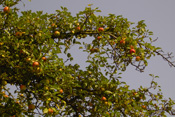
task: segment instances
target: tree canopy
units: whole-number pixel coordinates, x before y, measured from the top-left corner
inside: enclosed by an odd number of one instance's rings
[[[172,116],[173,112],[174,101],[170,98],[165,100],[162,94],[160,86],[153,80],[159,76],[149,75],[153,79],[149,87],[141,87],[137,89],[131,89],[127,83],[122,81],[121,74],[125,72],[126,68],[131,65],[139,72],[143,72],[148,65],[148,59],[156,55],[161,57],[171,66],[175,67],[171,59],[171,53],[165,54],[160,47],[152,46],[157,39],[152,39],[153,32],[146,28],[146,25],[143,19],[137,23],[130,22],[127,18],[113,14],[106,16],[97,16],[96,13],[101,12],[98,8],[92,9],[90,5],[78,13],[73,17],[66,7],[62,7],[53,14],[44,13],[41,11],[33,12],[30,10],[21,12],[21,16],[19,10],[16,6],[22,0],[0,0],[0,11],[0,113],[1,117],[14,116],[20,117],[25,116],[33,116],[37,115],[44,116],[91,116],[95,117],[108,116],[114,117],[125,116],[137,117],[144,116],[166,116],[168,112]],[[79,51],[87,54],[86,67],[81,69],[80,64],[73,64],[74,58],[70,50],[74,46],[78,46]],[[14,92],[11,91],[13,86]],[[153,93],[154,89],[157,93]]]

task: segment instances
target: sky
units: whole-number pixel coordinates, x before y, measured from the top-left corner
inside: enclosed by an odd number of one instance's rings
[[[158,38],[158,40],[153,44],[160,47],[166,52],[173,52],[173,55],[175,55],[175,36],[174,38],[175,30],[175,15],[174,13],[175,9],[174,4],[175,6],[175,0],[33,0],[30,2],[26,0],[23,0],[25,7],[21,4],[18,5],[22,11],[26,10],[39,11],[43,11],[49,13],[55,13],[55,10],[60,9],[60,6],[67,7],[70,12],[74,15],[80,11],[83,11],[89,4],[93,4],[93,8],[99,7],[102,12],[98,14],[106,17],[109,13],[117,15],[121,15],[126,18],[130,21],[136,23],[141,20],[145,20],[146,25],[148,29],[154,32],[154,35],[151,37],[154,39]],[[137,88],[141,85],[146,86],[144,87],[149,87],[152,79],[148,74],[153,74],[159,76],[159,79],[155,79],[161,87],[164,97],[167,98],[171,97],[175,101],[175,68],[169,66],[167,62],[163,60],[160,56],[156,56],[151,58],[148,62],[148,66],[143,74],[135,70],[135,67],[129,66],[122,76],[125,82],[130,85],[130,88]],[[79,63],[83,65],[85,61],[81,61],[87,58],[82,56],[78,53],[74,52],[76,56],[75,60],[79,61]],[[173,60],[175,61],[175,57]]]

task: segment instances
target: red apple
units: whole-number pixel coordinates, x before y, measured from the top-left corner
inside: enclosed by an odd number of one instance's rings
[[[39,62],[35,61],[34,63],[33,61],[33,67],[39,66]]]
[[[5,13],[9,13],[10,11],[9,7],[5,6],[7,7],[3,7],[5,8],[3,9]]]
[[[137,52],[135,50],[135,49],[130,49],[130,54]]]
[[[25,89],[26,91],[26,86],[24,85],[20,85],[20,90],[24,91]]]
[[[75,29],[78,31],[80,31],[81,28],[79,26]]]
[[[99,27],[98,30],[99,32],[103,32],[104,30],[104,28],[103,27]]]
[[[120,40],[120,44],[124,44],[123,45],[125,44],[125,40],[121,39],[123,40]]]

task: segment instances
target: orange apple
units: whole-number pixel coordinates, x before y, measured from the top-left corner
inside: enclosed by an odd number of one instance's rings
[[[81,28],[79,26],[75,28],[77,29],[75,30],[80,31]]]
[[[101,38],[103,37],[99,36],[98,35],[97,40],[101,40]]]
[[[3,11],[6,13],[9,13],[10,11],[9,7],[5,6],[7,7],[4,7]]]
[[[99,27],[98,30],[99,32],[103,32],[104,30],[104,28],[103,27]]]
[[[26,91],[26,86],[24,85],[20,85],[20,90],[24,91],[25,89]]]
[[[141,106],[143,107],[141,108],[146,109],[146,106],[144,105]]]
[[[47,60],[46,57],[42,57],[42,60],[45,61]]]
[[[35,105],[33,104],[29,104],[28,107],[29,110],[34,110],[35,109]]]
[[[58,92],[63,93],[63,89],[59,89],[61,90]]]
[[[50,26],[54,27],[56,25],[54,23]]]
[[[103,96],[101,99],[102,101],[106,101],[106,97]]]
[[[59,36],[60,34],[60,32],[59,31],[55,31],[54,34],[55,36]]]
[[[140,56],[136,56],[136,61],[140,61]]]
[[[33,61],[33,67],[39,66],[39,62],[35,61],[34,63]]]
[[[54,112],[53,109],[49,108],[48,111],[49,114],[52,114]]]
[[[8,95],[5,94],[4,97],[8,98]]]

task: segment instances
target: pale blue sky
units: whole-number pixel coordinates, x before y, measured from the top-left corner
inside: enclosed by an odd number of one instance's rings
[[[32,2],[28,2],[27,0],[23,0],[26,4],[26,6],[19,5],[22,10],[27,10],[31,9],[33,11],[39,10],[43,10],[44,12],[53,13],[62,6],[67,7],[74,16],[78,12],[83,10],[89,4],[93,4],[93,8],[98,7],[102,11],[99,15],[108,15],[108,13],[112,13],[118,15],[124,15],[122,16],[130,20],[128,21],[136,22],[140,20],[144,20],[147,25],[147,28],[154,32],[153,39],[158,37],[158,41],[154,45],[162,47],[165,52],[173,52],[175,56],[175,36],[174,38],[175,30],[175,13],[174,15],[175,9],[175,0],[32,0]],[[133,68],[135,67],[129,67],[123,74],[123,80],[127,82],[132,88],[136,88],[141,85],[146,86],[150,86],[151,78],[148,74],[158,75],[160,78],[156,80],[162,88],[162,91],[166,98],[170,97],[175,100],[175,68],[170,68],[167,62],[160,57],[153,57],[149,62],[148,66],[145,70],[145,73],[140,73]],[[80,64],[84,64],[82,60],[86,58],[78,55],[78,53],[75,53]]]

